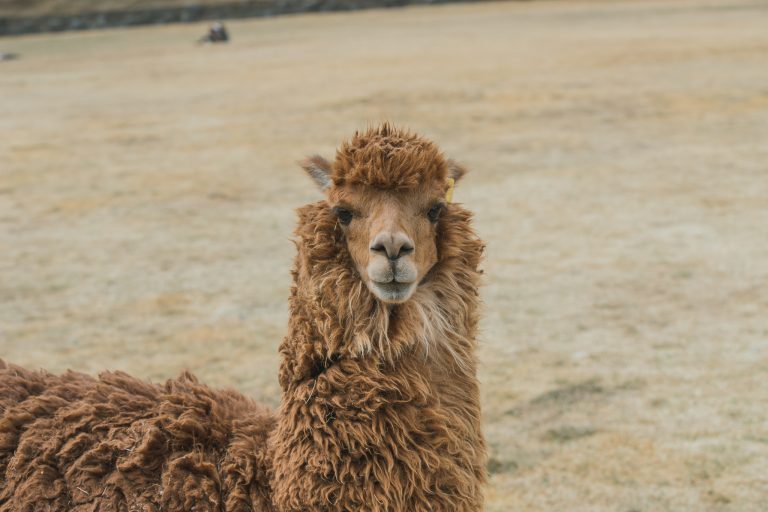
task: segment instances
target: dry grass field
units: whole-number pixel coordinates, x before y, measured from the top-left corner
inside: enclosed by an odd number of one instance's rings
[[[20,52],[21,60],[0,63],[0,357],[30,367],[91,372],[118,368],[158,382],[188,368],[214,386],[232,386],[274,405],[278,399],[276,347],[285,329],[294,208],[319,196],[294,162],[313,151],[331,156],[337,143],[365,124],[389,118],[432,137],[472,170],[455,195],[477,213],[476,226],[488,243],[481,357],[485,428],[491,450],[488,511],[618,512],[701,511],[762,512],[768,510],[768,3],[757,1],[578,1],[489,3],[247,20],[228,23],[234,41],[225,47],[194,45],[205,25],[186,25],[0,39],[0,51]]]

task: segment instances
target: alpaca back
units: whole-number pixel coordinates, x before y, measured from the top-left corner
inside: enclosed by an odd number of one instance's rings
[[[236,392],[211,390],[186,373],[162,386],[143,382],[120,372],[106,372],[95,378],[71,371],[58,376],[42,371],[29,371],[0,361],[0,511],[52,510],[57,511],[129,510],[271,511],[267,474],[270,466],[265,454],[266,438],[274,423],[273,414]]]

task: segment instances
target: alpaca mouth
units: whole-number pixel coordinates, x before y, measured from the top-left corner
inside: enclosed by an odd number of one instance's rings
[[[381,282],[371,281],[371,291],[380,299],[386,302],[399,303],[404,302],[409,299],[417,284],[413,282],[400,282],[393,280],[388,282]]]

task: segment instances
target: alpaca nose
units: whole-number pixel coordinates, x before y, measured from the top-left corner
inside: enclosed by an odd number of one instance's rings
[[[414,251],[414,245],[411,239],[405,233],[399,232],[394,234],[386,232],[382,232],[377,235],[370,246],[371,251],[382,255],[386,255],[388,259],[394,261],[401,257]]]

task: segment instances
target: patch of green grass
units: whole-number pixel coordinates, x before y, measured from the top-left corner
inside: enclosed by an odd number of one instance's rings
[[[518,468],[518,464],[514,461],[510,460],[505,460],[498,458],[494,456],[490,456],[487,462],[487,470],[490,475],[504,473],[508,474],[514,472]]]
[[[557,428],[548,430],[543,436],[543,440],[550,442],[564,443],[588,437],[595,435],[598,431],[597,429],[590,427],[562,426]]]

